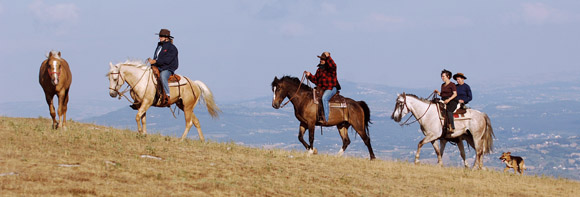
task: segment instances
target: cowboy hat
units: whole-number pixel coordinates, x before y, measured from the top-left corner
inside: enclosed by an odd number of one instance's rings
[[[323,59],[324,59],[324,60],[328,58],[326,55],[326,52],[324,52],[319,56],[317,56],[318,58]]]
[[[172,39],[173,39],[173,36],[170,35],[170,30],[166,29],[161,29],[159,33],[157,33],[155,34],[160,36],[158,37],[168,37]]]
[[[455,78],[460,77],[464,79],[467,79],[464,75],[463,73],[456,73],[455,76],[454,74],[452,78],[456,80],[458,80]]]

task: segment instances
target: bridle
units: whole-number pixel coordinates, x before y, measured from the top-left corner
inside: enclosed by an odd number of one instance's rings
[[[115,91],[118,95],[118,99],[121,99],[121,97],[125,97],[127,100],[133,104],[136,104],[136,102],[130,100],[125,94],[131,90],[131,85],[128,84],[124,91],[119,91],[120,88],[116,88],[119,87],[123,87],[121,86],[123,85],[119,86],[119,82],[122,81],[124,81],[123,77],[120,71],[121,64],[116,72],[112,72],[108,74],[113,75],[117,75],[119,76],[117,80],[114,88],[109,87],[109,89]],[[143,78],[144,77],[146,72],[143,72],[142,76],[140,78],[137,82],[136,84],[140,84],[139,83]]]
[[[409,118],[407,118],[407,120],[402,123],[398,124],[401,126],[411,125],[412,124],[419,121],[422,117],[423,118],[428,111],[430,107],[432,104],[430,101],[429,104],[427,108],[423,114],[420,117],[413,121],[409,123],[407,123],[410,119],[413,116],[409,116]],[[403,95],[403,102],[402,104],[397,100],[397,109],[401,108],[400,109],[400,116],[402,113],[403,107],[399,107],[399,105],[403,105],[407,110],[409,112],[413,113],[413,115],[415,114],[411,111],[410,111],[406,101],[406,95],[403,91],[402,97]],[[435,93],[433,93],[426,98],[428,99],[432,97],[434,98],[436,97]]]
[[[306,74],[305,71],[302,76],[301,80],[298,87],[296,91],[292,96],[293,97],[290,97],[288,101],[287,101],[279,107],[282,108],[286,105],[294,98],[295,98],[295,97],[300,89],[303,82],[306,77],[305,78]]]

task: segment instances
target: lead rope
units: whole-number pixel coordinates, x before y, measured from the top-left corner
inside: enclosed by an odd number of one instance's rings
[[[399,125],[402,126],[407,126],[412,124],[418,121],[427,113],[429,109],[432,104],[430,101],[428,107],[425,111],[421,116],[422,117],[417,118],[413,121],[409,123],[407,123],[410,119],[413,116],[409,116],[409,118],[404,122]],[[433,91],[427,98],[427,100],[432,100],[429,98],[433,97],[432,99],[436,98],[435,94]],[[405,94],[404,99],[405,99],[404,104],[409,112],[408,107],[406,103],[406,96]],[[438,111],[439,113],[439,108]]]

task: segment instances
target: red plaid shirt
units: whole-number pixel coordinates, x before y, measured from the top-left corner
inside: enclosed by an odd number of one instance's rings
[[[331,57],[328,57],[326,61],[328,63],[327,64],[326,68],[318,68],[315,75],[311,75],[307,78],[314,83],[315,83],[317,87],[322,89],[323,90],[330,90],[338,85],[336,69],[337,69],[337,67],[335,63]]]

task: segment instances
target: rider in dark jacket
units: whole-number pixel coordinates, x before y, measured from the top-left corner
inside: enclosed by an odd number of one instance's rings
[[[178,60],[178,52],[177,48],[173,44],[173,38],[170,34],[170,31],[166,29],[161,29],[159,33],[158,32],[160,43],[159,41],[154,54],[153,59],[149,59],[150,64],[158,67],[160,72],[161,81],[166,94],[166,101],[168,101],[170,97],[170,90],[168,84],[168,80],[170,76],[174,74],[179,65]]]

